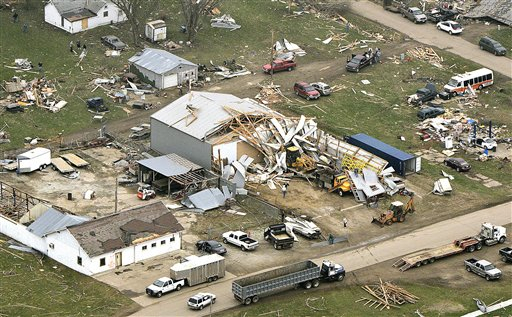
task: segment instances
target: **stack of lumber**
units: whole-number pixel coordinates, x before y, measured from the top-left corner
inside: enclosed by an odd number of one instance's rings
[[[437,67],[442,68],[442,66],[443,58],[438,55],[432,48],[428,47],[415,47],[414,49],[410,49],[407,51],[407,55],[413,58],[426,61],[433,65]]]
[[[391,307],[399,308],[399,306],[408,303],[414,304],[420,298],[408,292],[404,289],[396,285],[391,282],[384,282],[383,283],[381,279],[379,284],[369,285],[365,285],[361,287],[376,299],[361,298],[355,302],[361,302],[365,301],[364,306],[369,304],[369,308],[370,307],[382,310],[385,308],[388,309]]]

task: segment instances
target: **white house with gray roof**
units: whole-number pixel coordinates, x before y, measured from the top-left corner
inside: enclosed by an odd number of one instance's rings
[[[49,0],[45,6],[45,22],[51,24],[72,34],[88,30],[99,26],[113,24],[120,22],[125,21],[127,18],[123,11],[111,2],[107,0]]]
[[[195,64],[164,50],[148,48],[129,58],[132,72],[142,75],[143,80],[149,83],[156,88],[163,89],[180,85],[185,84],[189,81],[192,82],[197,81],[198,75],[198,66]]]
[[[92,219],[71,214],[50,208],[32,223],[28,227],[5,216],[0,213],[0,232],[42,253],[68,267],[86,275],[92,275],[168,253],[181,248],[181,233],[184,229],[174,216],[161,201],[136,207],[96,219]]]
[[[228,164],[238,159],[244,154],[251,156],[257,162],[262,158],[260,152],[239,138],[222,137],[219,140],[219,135],[226,121],[232,119],[234,113],[258,114],[269,114],[280,115],[267,107],[251,99],[242,99],[230,94],[193,91],[179,98],[151,116],[151,149],[161,154],[174,153],[191,161],[208,170],[212,168],[212,159],[219,156],[222,160],[226,159]]]

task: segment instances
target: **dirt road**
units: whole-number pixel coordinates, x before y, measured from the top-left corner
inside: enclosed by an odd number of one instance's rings
[[[461,237],[475,234],[479,229],[482,222],[490,221],[498,225],[504,225],[512,222],[512,201],[504,204],[481,210],[465,215],[430,225],[395,238],[368,246],[363,246],[350,251],[332,255],[328,258],[344,265],[348,271],[353,271],[424,249],[440,246]],[[231,283],[233,278],[225,278],[216,283],[203,286],[185,289],[177,293],[168,295],[162,301],[146,307],[131,316],[198,316],[198,313],[192,311],[187,308],[186,303],[188,298],[198,292],[210,292],[216,294],[218,300],[212,311],[221,311],[241,304],[233,298],[231,291]],[[312,260],[319,263],[325,258],[319,258]],[[209,307],[204,312],[209,315]]]
[[[380,6],[372,2],[362,0],[351,3],[351,10],[355,13],[361,16],[397,30],[407,35],[417,41],[425,44],[435,46],[460,56],[466,59],[471,60],[506,76],[512,79],[512,62],[509,58],[495,56],[485,51],[480,50],[478,46],[469,42],[458,36],[452,36],[445,32],[436,29],[435,24],[428,22],[425,24],[415,24],[407,19],[403,18],[399,15],[385,10]]]

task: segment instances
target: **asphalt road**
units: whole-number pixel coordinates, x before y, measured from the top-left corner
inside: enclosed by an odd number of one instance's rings
[[[358,15],[377,22],[407,35],[411,38],[421,43],[437,47],[458,55],[466,59],[471,60],[508,77],[512,79],[512,60],[502,56],[498,57],[486,51],[480,50],[478,46],[469,42],[458,36],[453,36],[443,31],[437,30],[434,23],[428,22],[425,24],[415,24],[409,20],[404,18],[399,14],[394,13],[384,10],[381,6],[369,1],[363,0],[351,3],[351,10]]]
[[[331,254],[328,258],[333,261],[344,265],[347,271],[353,271],[421,250],[440,246],[462,237],[476,234],[480,229],[481,223],[488,222],[498,225],[505,225],[512,222],[512,201],[504,204],[485,209],[437,223],[431,225],[392,239],[349,251]],[[164,297],[165,299],[154,304],[146,307],[131,316],[208,316],[210,307],[206,307],[203,311],[199,312],[188,310],[186,303],[188,298],[198,292],[211,292],[217,296],[217,302],[213,307],[213,311],[222,311],[240,305],[234,298],[231,292],[231,282],[235,277],[222,279],[213,284],[207,284],[203,286],[183,289],[179,292],[169,294]],[[312,259],[319,264],[324,258]],[[393,230],[393,226],[383,228],[383,230]],[[262,302],[256,305],[264,305]]]

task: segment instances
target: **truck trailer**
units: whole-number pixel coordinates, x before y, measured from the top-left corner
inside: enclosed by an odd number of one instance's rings
[[[31,172],[37,170],[42,170],[51,164],[51,153],[50,149],[42,148],[38,147],[31,150],[18,155],[17,158],[17,173],[26,173]]]
[[[452,243],[438,247],[412,254],[402,258],[394,263],[392,267],[397,267],[402,272],[413,267],[419,267],[434,262],[439,259],[447,257],[452,255],[459,254],[465,251],[471,253],[476,250],[480,250],[484,245],[489,246],[499,243],[504,243],[506,239],[506,228],[500,226],[496,226],[489,223],[482,223],[480,234],[470,237],[466,237],[456,240]]]
[[[345,275],[345,270],[342,265],[337,264],[324,260],[321,267],[310,260],[305,261],[285,266],[236,280],[232,284],[232,289],[235,299],[246,305],[258,302],[261,296],[280,291],[299,285],[307,289],[319,287],[320,279],[324,279],[336,281],[342,281]]]
[[[170,269],[170,278],[174,280],[185,280],[185,285],[192,286],[202,283],[216,281],[217,279],[225,276],[225,258],[217,254],[212,254],[210,255],[204,255],[199,257],[194,255],[189,256],[184,258],[184,261],[173,265]]]

